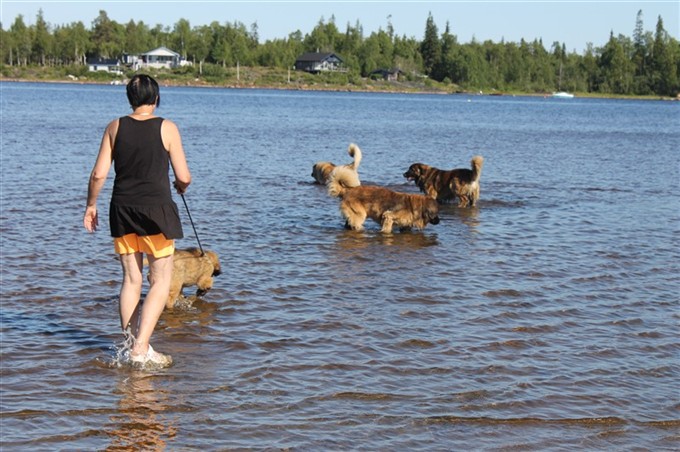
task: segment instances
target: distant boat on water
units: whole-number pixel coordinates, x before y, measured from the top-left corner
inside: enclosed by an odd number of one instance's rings
[[[569,93],[565,92],[554,92],[552,95],[552,97],[557,98],[562,98],[566,99],[570,98],[574,98],[574,94]]]

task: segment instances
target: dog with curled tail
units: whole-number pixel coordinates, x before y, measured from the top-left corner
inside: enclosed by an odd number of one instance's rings
[[[414,181],[422,192],[441,203],[459,198],[458,207],[474,207],[480,195],[480,181],[484,158],[480,156],[474,156],[471,161],[471,169],[462,168],[449,170],[443,170],[420,163],[413,163],[403,175],[408,181]]]
[[[381,232],[390,234],[394,226],[403,231],[413,228],[422,229],[429,224],[435,225],[439,223],[439,206],[436,200],[424,195],[400,193],[383,187],[370,185],[352,186],[352,171],[345,168],[337,168],[331,175],[327,185],[329,195],[340,198],[340,211],[346,221],[345,227],[357,231],[363,230],[363,225],[366,219],[370,218],[381,226]]]
[[[332,172],[337,168],[341,167],[346,168],[354,173],[353,175],[348,175],[345,177],[353,177],[352,181],[347,181],[355,186],[360,185],[358,173],[358,168],[362,159],[362,152],[358,145],[351,143],[348,148],[348,153],[353,159],[353,163],[342,165],[336,165],[331,162],[320,161],[314,164],[311,176],[315,179],[315,183],[323,185],[326,185]]]

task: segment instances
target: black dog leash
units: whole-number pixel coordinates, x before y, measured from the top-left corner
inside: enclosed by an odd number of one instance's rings
[[[192,218],[188,207],[187,203],[183,194],[180,195],[183,201],[189,218],[196,237],[200,251],[201,251],[201,256],[204,256],[204,252],[199,238]]]

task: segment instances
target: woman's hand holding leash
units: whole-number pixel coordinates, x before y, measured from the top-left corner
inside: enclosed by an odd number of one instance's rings
[[[186,191],[187,188],[189,184],[185,184],[175,180],[173,183],[173,185],[176,190],[178,194],[183,195]]]

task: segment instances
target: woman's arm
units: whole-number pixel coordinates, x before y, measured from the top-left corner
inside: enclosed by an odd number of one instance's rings
[[[107,127],[103,135],[98,155],[89,179],[87,201],[86,209],[83,220],[84,226],[88,232],[93,232],[97,230],[98,224],[97,199],[101,190],[105,183],[112,163],[112,152],[118,128],[118,120],[113,120]]]
[[[186,159],[179,130],[175,124],[171,121],[167,119],[162,122],[161,133],[163,144],[169,153],[171,163],[175,176],[174,186],[179,194],[184,194],[191,181],[191,176]]]

